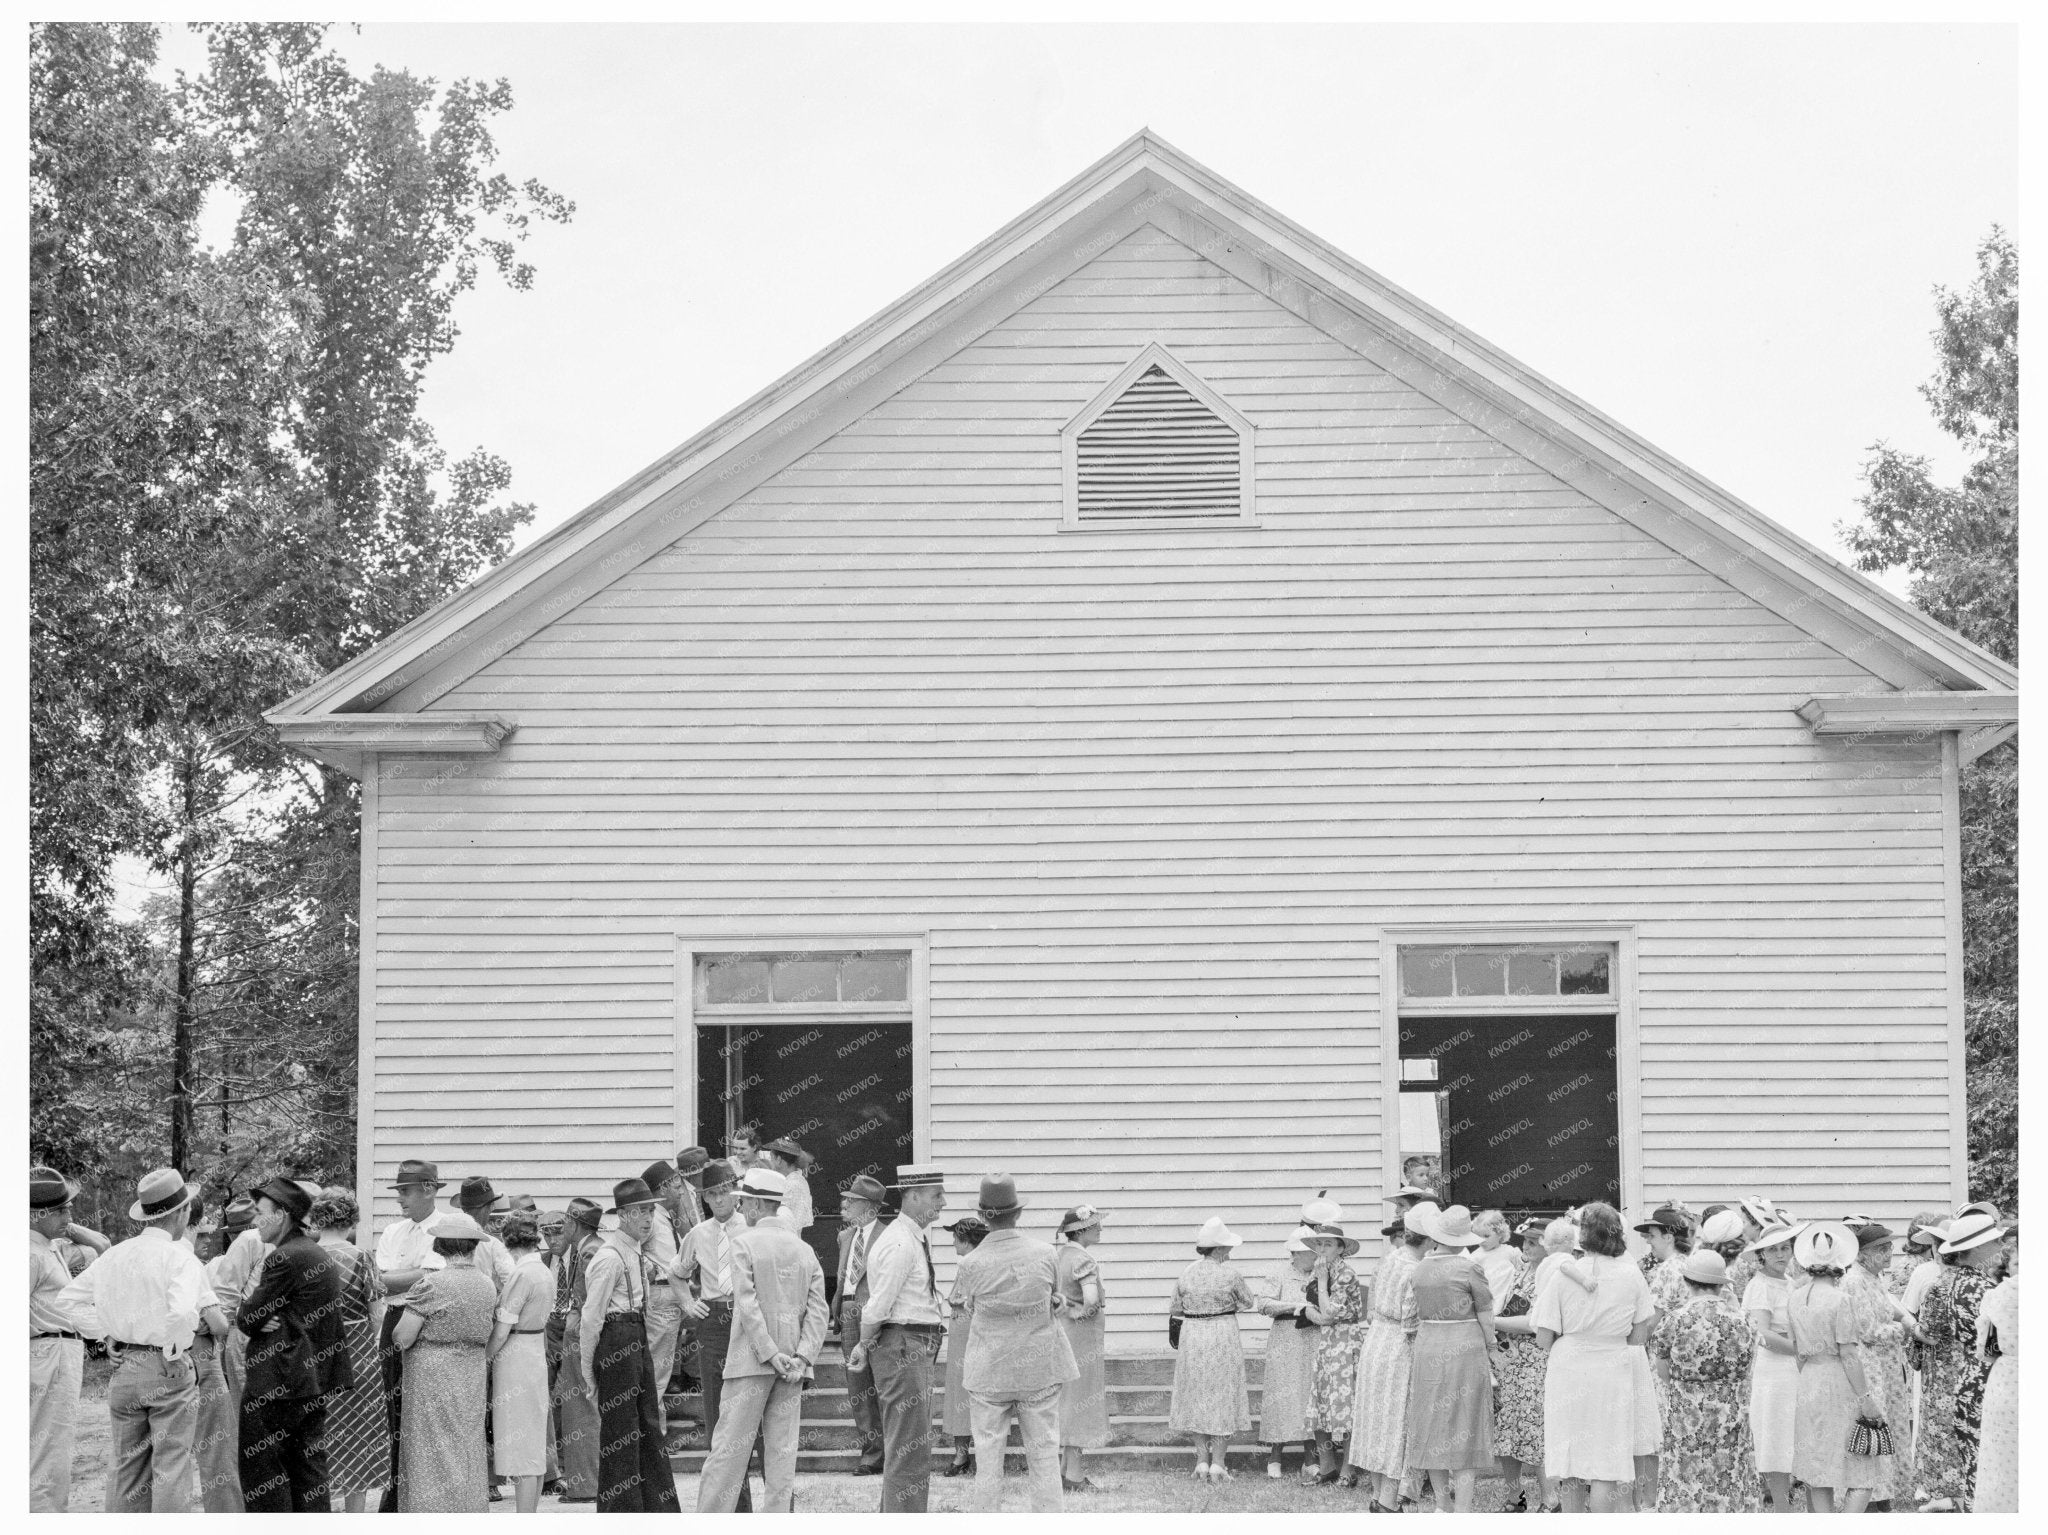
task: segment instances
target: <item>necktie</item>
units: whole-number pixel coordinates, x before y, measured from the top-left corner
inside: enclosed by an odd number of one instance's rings
[[[722,1294],[731,1295],[730,1246],[728,1232],[722,1223],[717,1226],[714,1264]]]
[[[849,1294],[858,1289],[864,1278],[868,1228],[864,1226],[857,1232],[849,1261],[846,1287]]]
[[[928,1278],[928,1293],[936,1307],[937,1302],[935,1269],[930,1250],[928,1235],[921,1231],[919,1235],[920,1245]]]

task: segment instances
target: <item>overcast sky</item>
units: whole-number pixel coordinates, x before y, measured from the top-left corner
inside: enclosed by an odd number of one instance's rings
[[[1993,223],[2017,223],[2017,34],[2003,26],[964,28],[369,24],[336,40],[348,57],[437,77],[507,76],[517,107],[496,128],[505,172],[540,179],[578,204],[575,220],[528,243],[540,275],[526,295],[486,283],[461,309],[462,340],[432,372],[426,410],[452,452],[486,445],[513,463],[516,494],[539,505],[531,534],[561,521],[912,287],[1144,126],[1823,548],[1840,553],[1833,527],[1854,514],[1860,464],[1873,440],[1943,453],[1916,387],[1931,371],[1932,285],[1968,283],[1975,248]],[[196,42],[167,36],[166,64],[199,64]]]

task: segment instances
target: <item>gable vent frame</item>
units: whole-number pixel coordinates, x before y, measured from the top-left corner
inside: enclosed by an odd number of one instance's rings
[[[1062,429],[1063,497],[1062,530],[1083,532],[1180,529],[1187,530],[1256,526],[1258,521],[1254,490],[1254,429],[1252,423],[1189,367],[1156,342],[1149,344],[1112,378]],[[1144,375],[1157,368],[1236,435],[1236,505],[1178,512],[1154,510],[1119,516],[1093,508],[1084,516],[1081,501],[1081,439]]]

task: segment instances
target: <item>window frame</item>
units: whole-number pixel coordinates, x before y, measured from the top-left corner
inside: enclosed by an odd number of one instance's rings
[[[1255,494],[1255,430],[1252,423],[1187,366],[1156,341],[1147,345],[1062,427],[1062,532],[1194,531],[1259,526]],[[1157,515],[1080,519],[1078,503],[1078,439],[1142,374],[1157,365],[1235,432],[1238,443],[1239,506],[1236,515],[1196,519],[1166,518]]]
[[[1530,923],[1410,925],[1382,928],[1379,939],[1382,1125],[1381,1164],[1385,1189],[1401,1186],[1398,1099],[1402,1089],[1400,1026],[1402,1015],[1448,1014],[1501,1016],[1607,1014],[1614,1018],[1617,1127],[1622,1209],[1634,1209],[1643,1197],[1641,1078],[1637,991],[1637,937],[1635,924],[1588,924]],[[1401,999],[1399,953],[1405,947],[1518,944],[1547,947],[1576,944],[1612,944],[1611,996],[1493,997],[1487,996]]]

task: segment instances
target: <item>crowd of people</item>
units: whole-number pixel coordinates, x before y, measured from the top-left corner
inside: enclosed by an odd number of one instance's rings
[[[863,1173],[842,1189],[834,1284],[803,1234],[816,1217],[802,1148],[747,1132],[717,1161],[697,1146],[552,1213],[470,1176],[450,1196],[434,1162],[406,1159],[391,1184],[402,1214],[365,1248],[354,1194],[276,1176],[205,1218],[201,1192],[168,1167],[144,1176],[128,1213],[140,1233],[119,1244],[70,1220],[77,1187],[53,1168],[31,1168],[31,1508],[67,1508],[86,1339],[110,1344],[108,1510],[187,1511],[245,1511],[476,1511],[506,1497],[531,1512],[545,1492],[607,1512],[678,1510],[666,1439],[669,1386],[694,1374],[706,1433],[698,1511],[752,1510],[749,1467],[759,1460],[762,1510],[792,1509],[803,1392],[836,1330],[859,1448],[853,1475],[876,1475],[882,1512],[924,1512],[932,1476],[972,1476],[971,1508],[1000,1508],[1009,1424],[1019,1425],[1033,1511],[1092,1489],[1084,1454],[1111,1443],[1100,1207],[1068,1208],[1044,1242],[1019,1228],[1028,1202],[1005,1174],[982,1179],[974,1210],[947,1223],[943,1172],[906,1164],[888,1185]],[[1229,1449],[1254,1429],[1240,1317],[1269,1318],[1257,1429],[1273,1479],[1297,1446],[1305,1481],[1364,1489],[1371,1511],[1396,1512],[1432,1492],[1438,1509],[1472,1510],[1479,1477],[1506,1477],[1511,1510],[1790,1511],[1797,1491],[1811,1510],[2016,1510],[2017,1227],[1985,1203],[1916,1216],[1902,1234],[1861,1216],[1802,1221],[1762,1196],[1692,1212],[1668,1203],[1632,1227],[1606,1203],[1511,1227],[1500,1211],[1472,1212],[1412,1183],[1393,1196],[1384,1257],[1366,1277],[1336,1202],[1309,1200],[1279,1262],[1255,1275],[1235,1266],[1240,1240],[1218,1216],[1201,1226],[1165,1319],[1175,1362],[1169,1425],[1193,1438],[1197,1480],[1230,1481]],[[949,1234],[959,1261],[943,1295],[930,1251],[934,1231]]]
[[[1258,1421],[1270,1478],[1284,1476],[1283,1450],[1300,1444],[1306,1481],[1367,1489],[1372,1512],[1397,1512],[1429,1487],[1440,1510],[1472,1511],[1479,1477],[1504,1476],[1513,1511],[1788,1512],[1799,1492],[1810,1511],[2016,1511],[2018,1232],[1988,1203],[1917,1215],[1902,1235],[1862,1215],[1803,1221],[1763,1196],[1692,1212],[1664,1204],[1632,1227],[1645,1252],[1632,1258],[1628,1224],[1602,1202],[1512,1230],[1501,1212],[1441,1206],[1431,1189],[1404,1185],[1382,1234],[1389,1245],[1368,1284],[1347,1262],[1360,1246],[1325,1198],[1305,1204],[1282,1263],[1249,1277],[1230,1261],[1239,1239],[1217,1218],[1204,1225],[1174,1293],[1169,1336],[1178,1352],[1170,1424],[1194,1437],[1197,1479],[1228,1480],[1224,1447],[1253,1427],[1237,1315],[1253,1310],[1270,1318]]]

